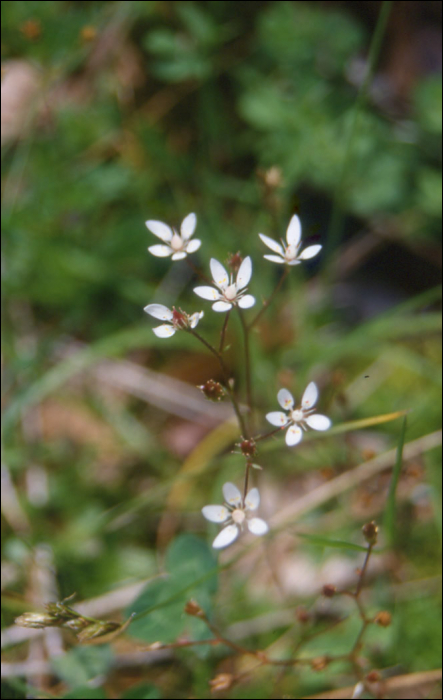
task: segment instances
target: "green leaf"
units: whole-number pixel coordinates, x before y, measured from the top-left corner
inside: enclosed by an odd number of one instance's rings
[[[332,540],[326,537],[322,536],[313,535],[302,533],[297,533],[297,536],[307,540],[315,546],[334,548],[344,549],[348,549],[356,551],[361,551],[366,552],[367,548],[363,546],[348,542],[340,540]]]
[[[388,540],[392,546],[393,542],[394,544],[395,532],[396,491],[403,460],[403,450],[404,446],[407,422],[407,417],[405,416],[403,421],[398,444],[396,460],[393,471],[388,494],[384,520],[384,526]]]
[[[104,645],[100,646],[75,647],[62,656],[52,657],[51,664],[57,676],[73,689],[79,686],[86,685],[90,680],[108,672],[112,665],[113,657],[113,653],[110,645]],[[71,697],[82,697],[77,695],[71,695]]]
[[[127,614],[138,613],[128,630],[129,635],[151,642],[159,641],[165,643],[171,643],[186,630],[194,640],[211,637],[205,624],[197,618],[188,616],[184,612],[185,605],[192,597],[208,613],[211,608],[211,601],[217,586],[217,567],[215,557],[208,545],[197,537],[190,535],[181,535],[172,542],[167,551],[165,559],[166,574],[150,583],[134,603],[128,607]]]

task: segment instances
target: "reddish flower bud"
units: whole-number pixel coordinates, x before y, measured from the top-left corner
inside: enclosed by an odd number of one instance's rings
[[[381,611],[374,617],[374,622],[380,626],[384,627],[388,627],[391,623],[392,619],[392,614],[388,611]]]
[[[246,458],[253,457],[256,453],[256,444],[254,440],[252,439],[245,439],[239,444],[242,453]]]
[[[222,399],[225,395],[225,391],[221,384],[212,379],[206,381],[204,385],[197,386],[204,394],[207,398],[213,401],[218,401]]]
[[[325,584],[322,589],[322,592],[325,597],[329,597],[330,598],[334,596],[336,592],[336,587],[332,584]]]
[[[374,545],[377,541],[378,531],[378,527],[375,522],[376,521],[371,521],[363,526],[362,531],[365,538],[368,544]]]

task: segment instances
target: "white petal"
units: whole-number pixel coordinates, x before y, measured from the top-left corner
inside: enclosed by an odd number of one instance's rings
[[[237,289],[242,289],[247,286],[250,280],[252,273],[252,261],[249,255],[242,262],[238,271],[236,281],[236,285]]]
[[[197,239],[193,239],[187,244],[186,249],[187,253],[191,254],[195,252],[200,248],[201,244],[201,240]]]
[[[232,304],[227,302],[222,301],[218,301],[212,305],[212,309],[217,312],[224,312],[228,311],[232,308]]]
[[[171,241],[173,235],[173,231],[169,226],[162,222],[153,220],[149,220],[144,223],[150,231],[162,240],[167,243]]]
[[[306,423],[312,428],[319,431],[323,431],[327,430],[331,427],[332,423],[330,419],[323,415],[319,414],[315,414],[305,418]]]
[[[293,260],[289,261],[286,261],[288,265],[292,266],[301,264],[299,260]]]
[[[306,260],[312,258],[318,254],[322,247],[321,245],[314,245],[306,248],[297,256],[301,260]]]
[[[302,397],[301,405],[303,409],[307,409],[312,408],[315,404],[318,398],[318,390],[316,384],[312,381],[306,388]]]
[[[222,505],[209,505],[202,508],[202,512],[204,517],[208,520],[212,522],[220,523],[226,521],[230,515],[230,511],[226,507]]]
[[[286,262],[284,258],[280,258],[276,256],[272,255],[264,255],[263,257],[266,259],[276,263],[282,264]]]
[[[268,532],[269,528],[266,522],[260,518],[253,518],[248,521],[248,528],[250,532],[258,536],[263,535]]]
[[[152,254],[157,257],[166,257],[172,254],[172,249],[165,245],[159,244],[149,247],[148,246],[148,251]]]
[[[271,424],[276,426],[281,427],[287,424],[288,420],[287,416],[284,413],[280,412],[271,412],[267,414],[266,413],[266,418]]]
[[[302,429],[298,425],[293,425],[287,430],[285,439],[287,446],[293,446],[297,444],[301,441],[303,433]]]
[[[187,257],[187,253],[183,251],[181,251],[173,254],[171,259],[174,261],[177,261],[183,259]]]
[[[259,507],[260,499],[259,492],[257,488],[252,488],[248,493],[245,500],[245,506],[247,510],[255,510]]]
[[[299,217],[295,214],[291,219],[287,230],[286,237],[288,244],[297,247],[300,241],[301,237],[301,225]]]
[[[150,304],[144,307],[144,311],[149,314],[155,318],[162,320],[173,320],[173,315],[172,311],[165,306],[160,304],[154,303],[155,304]]]
[[[213,542],[212,546],[217,549],[225,547],[232,543],[237,537],[239,533],[239,529],[236,525],[232,524],[224,528],[218,535]]]
[[[283,256],[284,252],[282,246],[277,242],[265,235],[260,233],[261,234],[258,234],[261,240],[272,250],[277,253],[278,253]]]
[[[196,312],[190,316],[189,322],[191,328],[195,328],[198,324],[200,319],[204,317],[204,312],[202,311],[200,312]]]
[[[287,389],[283,388],[277,393],[277,399],[279,404],[283,409],[288,410],[292,410],[294,405],[294,400],[292,395]]]
[[[248,294],[241,298],[238,302],[238,306],[239,306],[244,309],[252,307],[255,303],[255,297],[252,297],[254,296]]]
[[[219,299],[221,295],[215,288],[207,286],[201,286],[193,289],[196,294],[202,298],[209,300],[214,301]]]
[[[181,236],[184,240],[188,240],[193,234],[195,230],[197,219],[195,213],[191,213],[186,216],[182,223],[180,228]]]
[[[163,325],[162,325],[152,329],[156,336],[161,338],[165,338],[173,336],[175,334],[176,330],[173,326],[165,324]]]
[[[227,272],[223,266],[217,260],[212,258],[210,261],[210,267],[214,282],[215,282],[218,287],[224,290],[228,286],[229,282],[229,276]]]
[[[241,494],[238,488],[231,482],[228,482],[223,485],[223,493],[226,503],[230,505],[238,507],[242,505],[242,499]]]

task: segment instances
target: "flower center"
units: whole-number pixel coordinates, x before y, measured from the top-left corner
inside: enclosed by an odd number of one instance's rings
[[[240,525],[244,522],[246,516],[243,510],[237,508],[232,512],[231,516],[234,523]]]
[[[232,301],[237,295],[237,289],[235,284],[230,284],[224,292],[224,295],[227,300]]]
[[[175,251],[180,251],[183,247],[183,242],[180,236],[176,233],[174,233],[170,243],[171,248]]]
[[[303,421],[304,417],[304,413],[302,409],[297,409],[291,412],[291,418],[294,423],[298,423]]]

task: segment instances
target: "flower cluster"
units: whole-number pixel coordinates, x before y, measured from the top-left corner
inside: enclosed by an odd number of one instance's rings
[[[251,488],[244,497],[233,483],[228,482],[223,485],[224,505],[206,505],[202,510],[203,515],[208,521],[225,525],[213,542],[213,548],[220,549],[231,544],[245,527],[254,535],[264,535],[269,529],[265,521],[255,516],[260,500],[258,488]],[[256,304],[255,297],[246,292],[252,276],[252,261],[250,255],[242,259],[239,252],[229,258],[228,263],[230,274],[216,258],[209,261],[214,286],[196,286],[193,291],[196,295],[212,302],[212,309],[216,312],[230,312],[235,306],[241,310],[248,309]],[[245,426],[233,389],[233,383],[228,374],[221,354],[228,317],[224,321],[219,351],[214,348],[194,330],[204,315],[202,311],[189,314],[180,309],[170,308],[158,303],[151,303],[144,307],[144,312],[164,322],[152,330],[160,338],[172,337],[178,330],[188,330],[218,357],[223,375],[223,385],[212,379],[199,387],[208,399],[219,400],[228,393],[243,430]],[[331,426],[330,418],[315,412],[315,405],[318,399],[318,388],[312,381],[303,394],[300,406],[296,406],[293,396],[285,387],[278,392],[277,399],[283,411],[267,413],[266,418],[276,428],[287,428],[285,440],[288,446],[298,445],[308,427],[323,432]],[[197,223],[196,214],[190,213],[182,222],[179,233],[163,222],[152,220],[145,221],[147,228],[164,242],[147,248],[156,257],[170,257],[175,262],[200,249],[201,240],[192,239]],[[278,243],[264,234],[259,234],[260,239],[276,254],[263,256],[272,262],[294,266],[317,255],[322,245],[312,245],[301,250],[301,225],[298,216],[294,214],[288,225],[285,242]],[[249,468],[262,468],[251,461],[256,452],[256,439],[245,432],[246,437],[242,437],[241,452],[246,461],[245,494],[247,489]],[[268,437],[277,431],[258,438]],[[243,324],[246,334],[249,328]]]

